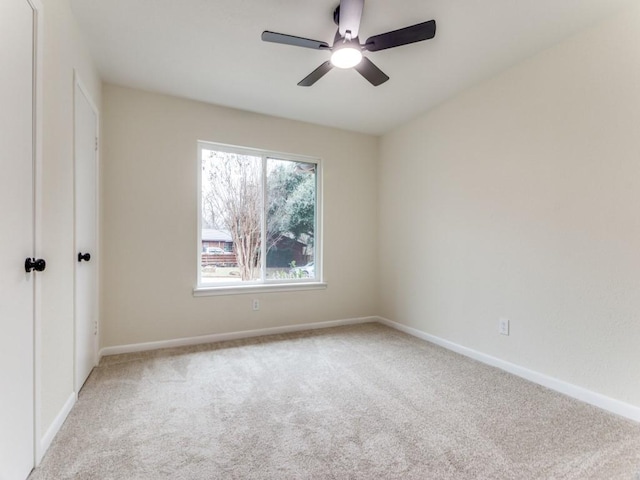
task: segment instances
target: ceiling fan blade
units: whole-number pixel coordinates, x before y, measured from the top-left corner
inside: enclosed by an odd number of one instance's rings
[[[377,51],[404,45],[422,41],[430,39],[434,37],[436,32],[436,24],[435,19],[422,23],[370,37],[365,43],[364,48],[369,51]]]
[[[282,44],[315,49],[330,49],[329,45],[325,42],[294,36],[268,31],[264,31],[261,36],[262,41]]]
[[[339,8],[339,29],[340,35],[344,38],[347,32],[350,31],[352,40],[358,36],[359,30],[364,4],[364,0],[341,0]]]
[[[322,64],[306,77],[298,83],[298,86],[302,86],[306,87],[311,86],[315,83],[333,68],[333,66],[330,61],[327,61]]]
[[[363,57],[361,62],[354,67],[358,72],[374,86],[378,86],[383,83],[390,79],[384,72],[383,72],[372,62],[367,58]]]

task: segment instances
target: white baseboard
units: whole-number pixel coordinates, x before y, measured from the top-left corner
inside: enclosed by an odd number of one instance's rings
[[[39,465],[45,453],[50,446],[54,438],[57,434],[71,411],[77,400],[77,395],[74,391],[69,397],[56,417],[43,436],[40,440],[38,449],[36,453],[36,466]]]
[[[104,356],[153,350],[210,343],[279,334],[333,327],[377,322],[379,317],[362,317],[356,318],[313,323],[292,325],[226,333],[183,338],[170,340],[106,347],[100,350],[99,355],[100,359]]]
[[[635,421],[640,423],[640,407],[629,404],[546,375],[497,358],[426,333],[416,329],[382,317],[377,317],[377,322],[421,339],[435,344],[478,361],[500,369],[545,387],[615,414]]]

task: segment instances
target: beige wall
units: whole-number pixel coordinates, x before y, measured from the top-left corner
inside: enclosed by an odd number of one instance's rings
[[[42,199],[42,251],[38,254],[47,260],[47,270],[37,278],[41,285],[41,349],[39,361],[41,368],[39,377],[40,387],[40,426],[39,439],[46,432],[74,390],[73,375],[74,338],[73,334],[74,294],[73,287],[74,275],[73,172],[73,112],[74,68],[78,71],[94,102],[99,106],[101,99],[101,86],[99,78],[81,38],[67,0],[42,0],[44,25],[43,50],[43,111],[42,126],[43,132]]]
[[[383,316],[439,337],[640,407],[640,198],[640,9],[635,7],[623,15],[571,39],[470,90],[382,138],[380,172],[380,312]],[[511,320],[511,335],[507,338],[496,333],[500,316]],[[383,252],[401,248],[410,253],[392,261]]]
[[[102,244],[101,255],[102,275],[101,346],[106,347],[187,337],[376,315],[377,269],[377,164],[378,138],[240,111],[106,84],[103,88],[104,104],[104,134],[102,171],[103,193]],[[326,290],[202,297],[194,298],[192,292],[196,279],[197,217],[197,140],[205,140],[322,158],[324,175],[323,207],[325,220],[323,225]],[[260,298],[261,308],[255,313],[251,308],[251,298]]]

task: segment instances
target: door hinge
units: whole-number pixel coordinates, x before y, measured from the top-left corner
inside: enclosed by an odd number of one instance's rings
[[[95,141],[95,150],[97,153],[98,149],[98,139],[96,136]]]

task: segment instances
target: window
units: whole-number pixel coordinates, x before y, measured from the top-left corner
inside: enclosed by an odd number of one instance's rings
[[[209,143],[199,142],[200,180],[198,259],[198,290],[246,290],[245,287],[298,287],[318,285],[321,280],[319,210],[320,178],[320,162],[316,159]]]

